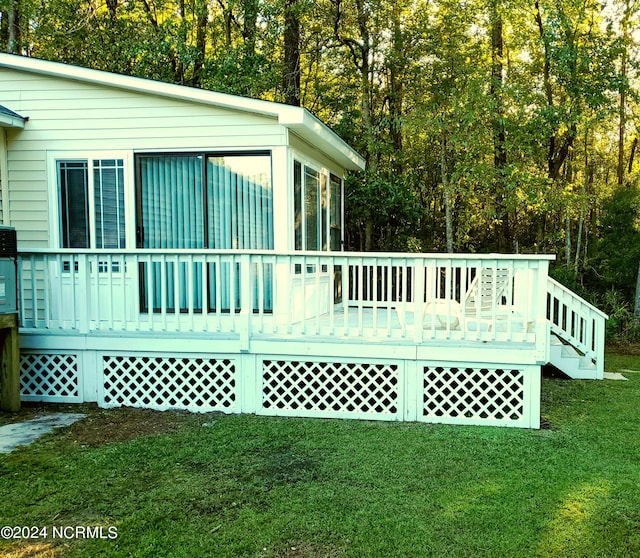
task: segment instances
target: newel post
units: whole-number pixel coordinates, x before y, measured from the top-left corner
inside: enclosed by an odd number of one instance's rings
[[[605,338],[605,328],[606,318],[598,316],[595,320],[595,350],[596,356],[595,360],[597,379],[604,379]]]
[[[78,268],[78,295],[77,299],[78,325],[79,333],[86,334],[89,332],[90,308],[91,282],[91,274],[89,258],[87,254],[77,254]],[[75,280],[74,273],[74,262],[72,257],[70,264],[72,282]],[[96,268],[96,281],[98,281],[97,275],[98,271]]]
[[[425,260],[422,258],[411,260],[414,262],[413,273],[413,277],[412,302],[414,310],[414,342],[418,343],[422,343],[423,339],[423,317],[425,305]]]
[[[535,326],[536,336],[536,356],[539,362],[548,362],[550,357],[549,334],[549,328],[547,320],[547,300],[548,282],[549,260],[537,260],[537,269],[535,285],[535,300],[536,302],[534,306],[536,328]]]

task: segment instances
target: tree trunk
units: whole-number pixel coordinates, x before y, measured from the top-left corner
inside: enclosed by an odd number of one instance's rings
[[[389,101],[389,131],[393,149],[392,160],[393,170],[398,174],[402,174],[403,170],[402,152],[403,148],[402,125],[402,118],[404,99],[403,77],[405,56],[404,51],[404,39],[400,16],[400,7],[397,2],[392,2],[392,32],[391,55],[389,61],[389,91],[388,95]]]
[[[365,224],[365,241],[364,245],[365,251],[372,251],[373,247],[373,241],[374,225],[372,217],[368,217]]]
[[[440,163],[441,179],[443,186],[445,210],[446,242],[446,249],[448,253],[453,253],[453,230],[451,204],[452,203],[448,173],[446,152],[447,146],[446,134],[443,123],[441,132],[440,153]]]
[[[21,36],[20,17],[20,12],[21,8],[20,6],[21,0],[12,0],[9,8],[8,27],[8,39],[7,52],[14,54],[20,54],[22,38]]]
[[[574,143],[577,132],[575,123],[568,125],[567,130],[563,136],[558,136],[558,126],[554,125],[549,133],[547,161],[549,178],[556,180],[560,174],[562,166]],[[534,16],[538,29],[539,35],[543,45],[543,56],[544,60],[543,69],[543,85],[547,102],[547,106],[552,110],[555,105],[551,75],[551,45],[543,22],[539,4],[539,0],[535,0],[535,12]]]
[[[565,267],[570,268],[571,266],[572,243],[571,202],[570,198],[567,202],[567,206],[565,210]],[[573,184],[574,180],[573,157],[573,153],[570,153],[566,160],[565,171],[565,181],[567,185]]]
[[[633,167],[634,159],[637,148],[638,143],[638,139],[639,138],[635,137],[632,143],[631,147],[627,173],[631,174]]]
[[[118,0],[106,0],[106,4],[109,12],[110,19],[114,22],[117,18],[117,14]]]
[[[491,0],[490,10],[491,24],[491,42],[492,66],[490,92],[493,103],[493,120],[494,164],[496,174],[495,187],[495,194],[496,214],[501,223],[497,229],[497,241],[498,251],[505,252],[509,250],[510,238],[510,227],[508,211],[506,200],[506,192],[504,172],[507,165],[507,154],[505,144],[506,136],[504,122],[504,115],[502,95],[503,85],[503,23],[499,8],[499,0]]]
[[[568,207],[566,211],[565,222],[565,267],[569,268],[571,261],[571,248],[572,244],[571,239],[571,225],[570,212]]]
[[[244,41],[244,50],[247,57],[251,58],[255,55],[256,47],[256,29],[258,13],[258,0],[242,0],[243,14],[243,23],[242,34]]]
[[[203,82],[206,56],[206,34],[209,14],[207,0],[197,0],[195,7],[196,17],[196,43],[193,74],[191,81],[191,85],[195,87],[201,87]]]
[[[298,0],[285,0],[284,15],[285,24],[284,33],[284,66],[283,83],[284,99],[286,104],[296,106],[300,106],[301,102],[300,63],[300,5]]]
[[[640,262],[639,264],[637,277],[636,288],[635,298],[634,311],[634,315],[636,320],[640,320]]]
[[[626,86],[623,82],[620,86],[619,100],[618,147],[617,180],[618,185],[621,186],[625,183],[625,138],[626,116]],[[625,82],[626,76],[626,56],[623,52],[621,66],[621,80]]]
[[[232,9],[229,3],[225,4],[220,0],[217,1],[222,9],[223,15],[225,44],[227,47],[231,47],[232,39],[232,30],[233,14]]]
[[[180,0],[179,5],[179,9],[180,21],[178,30],[178,34],[180,41],[185,48],[183,49],[178,49],[174,54],[173,68],[174,72],[174,82],[181,85],[185,85],[185,68],[183,59],[181,54],[181,50],[186,51],[187,41],[187,32],[186,11],[185,0]]]
[[[626,121],[627,74],[628,53],[627,48],[629,40],[628,26],[630,15],[630,8],[629,3],[627,1],[621,23],[622,43],[622,48],[620,64],[619,104],[618,107],[618,152],[617,175],[617,182],[620,187],[625,183],[625,143]]]

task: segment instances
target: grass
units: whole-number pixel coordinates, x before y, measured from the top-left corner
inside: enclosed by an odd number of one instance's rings
[[[117,539],[52,539],[0,541],[0,554],[8,557],[195,556],[275,558],[292,557],[361,557],[548,556],[623,557],[640,555],[640,438],[637,427],[640,373],[627,372],[628,382],[543,380],[543,414],[550,428],[537,431],[483,427],[453,427],[439,425],[162,413],[160,421],[173,423],[168,432],[147,432],[144,436],[115,442],[83,443],[81,425],[49,436],[0,458],[0,525],[59,526],[117,527]],[[608,370],[640,370],[640,357],[607,356]],[[117,428],[117,411],[94,410],[92,427]]]

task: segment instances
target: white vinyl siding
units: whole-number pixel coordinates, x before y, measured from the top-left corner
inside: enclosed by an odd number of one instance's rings
[[[7,130],[7,139],[10,216],[11,224],[18,229],[18,239],[22,247],[53,246],[51,239],[49,188],[48,151],[69,152],[70,156],[79,151],[92,151],[98,159],[101,151],[154,152],[260,150],[287,145],[288,132],[275,118],[207,105],[42,75],[0,68],[0,96],[9,107],[29,118],[24,130]]]

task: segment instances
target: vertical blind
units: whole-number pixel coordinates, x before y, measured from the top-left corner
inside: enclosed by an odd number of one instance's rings
[[[273,249],[273,200],[271,184],[271,163],[269,154],[247,155],[142,155],[138,157],[139,179],[139,225],[142,230],[142,247],[151,248],[269,249]],[[179,269],[173,269],[173,263],[166,263],[163,269],[160,263],[142,271],[149,274],[147,284],[151,293],[141,293],[146,308],[151,304],[155,310],[161,310],[163,286],[165,294],[165,308],[170,311],[186,310],[189,306],[189,296],[193,297],[193,308],[202,309],[202,264],[194,262],[191,275],[193,283],[188,285],[189,270],[186,263],[179,264]],[[240,308],[241,279],[238,266],[233,270],[230,263],[221,263],[218,271],[213,263],[208,267],[208,309],[227,311]],[[270,264],[264,267],[263,310],[272,310],[272,272]],[[255,277],[257,270],[252,270],[254,289],[254,309],[259,299]],[[175,280],[179,281],[180,302],[174,302]],[[219,299],[221,308],[214,308]],[[231,292],[235,293],[232,306]]]
[[[122,159],[93,160],[96,243],[96,248],[125,248],[124,184],[124,164]]]

